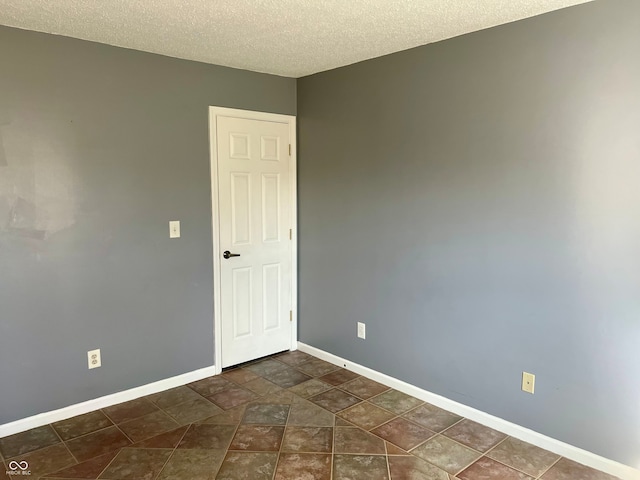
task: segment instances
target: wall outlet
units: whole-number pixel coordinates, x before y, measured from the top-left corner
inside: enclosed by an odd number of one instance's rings
[[[91,369],[101,367],[101,354],[100,349],[95,349],[97,350],[88,351],[87,356],[88,354],[88,368]]]
[[[535,380],[535,375],[530,373],[524,372],[523,371],[522,378],[522,390],[529,393],[534,394]]]
[[[357,334],[358,338],[365,339],[366,337],[366,326],[364,323],[358,322],[357,323]]]
[[[180,238],[180,221],[171,221],[169,222],[170,234],[170,238]]]

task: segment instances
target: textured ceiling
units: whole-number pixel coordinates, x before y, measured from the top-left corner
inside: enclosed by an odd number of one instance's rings
[[[584,3],[591,0],[0,0],[0,24],[83,39],[186,59],[291,77],[298,77],[330,69],[573,5]]]

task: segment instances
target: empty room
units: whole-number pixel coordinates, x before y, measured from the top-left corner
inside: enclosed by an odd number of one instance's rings
[[[23,478],[63,480],[640,480],[640,3],[636,0],[286,0],[154,1],[0,0],[0,480]]]

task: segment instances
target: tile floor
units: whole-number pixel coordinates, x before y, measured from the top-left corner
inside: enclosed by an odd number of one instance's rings
[[[301,352],[288,352],[254,362],[201,381],[0,439],[0,480],[19,478],[5,473],[11,462],[28,462],[32,478],[55,479],[165,480],[169,479],[212,480],[316,480],[533,480],[610,480],[614,478],[520,441]]]

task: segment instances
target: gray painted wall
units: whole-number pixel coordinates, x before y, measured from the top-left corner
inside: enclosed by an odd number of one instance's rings
[[[210,176],[208,142],[208,105],[216,105],[289,114],[296,114],[295,80],[191,62],[65,38],[0,27],[0,424],[201,368],[213,365],[213,321]],[[101,347],[104,365],[98,370],[87,371],[86,351]],[[168,239],[168,220],[182,221],[182,239]]]
[[[632,466],[640,467],[640,110],[640,3],[635,0],[606,0],[588,4],[300,79],[298,83],[299,147],[300,339],[304,342],[544,434]],[[536,394],[532,396],[520,391],[521,371],[537,374]],[[367,340],[356,339],[356,321],[367,323]]]

